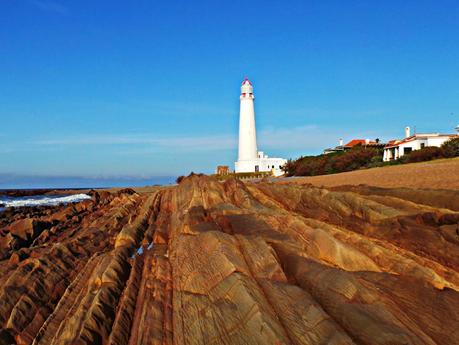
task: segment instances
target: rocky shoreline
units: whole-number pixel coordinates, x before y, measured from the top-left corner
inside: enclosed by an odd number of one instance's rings
[[[251,183],[230,179],[222,183],[206,176],[195,175],[184,179],[178,186],[138,193],[130,189],[115,191],[91,191],[91,200],[61,206],[9,209],[0,214],[0,344],[262,344],[459,344],[459,251],[457,191],[442,191],[355,186],[330,189],[304,185],[265,182]]]
[[[64,194],[69,195],[87,192],[91,189],[83,188],[81,189],[0,189],[0,196],[19,197],[31,196],[46,195],[62,195]]]

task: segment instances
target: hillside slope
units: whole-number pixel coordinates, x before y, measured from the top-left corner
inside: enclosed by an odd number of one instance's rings
[[[310,183],[319,186],[332,187],[344,185],[356,185],[363,184],[372,186],[394,188],[400,187],[417,188],[448,189],[452,189],[459,190],[459,158],[444,159],[418,163],[390,166],[353,171],[328,175],[287,178],[285,182],[290,183],[292,182],[302,184]]]

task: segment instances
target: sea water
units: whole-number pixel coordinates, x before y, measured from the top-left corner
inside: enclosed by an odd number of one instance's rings
[[[45,195],[23,196],[18,197],[4,196],[0,196],[0,204],[3,204],[5,206],[0,207],[0,211],[4,210],[5,207],[10,207],[45,206],[53,206],[63,204],[78,202],[88,199],[91,199],[91,196],[84,194],[76,194],[72,195]]]

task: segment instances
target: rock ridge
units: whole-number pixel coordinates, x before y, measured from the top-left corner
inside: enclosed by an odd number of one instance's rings
[[[359,186],[343,186],[328,188],[263,181],[253,183],[230,179],[223,183],[204,175],[191,175],[176,186],[139,194],[130,188],[114,193],[92,191],[92,199],[74,205],[6,211],[0,218],[0,344],[137,344],[436,344],[459,344],[459,210],[455,202],[459,197],[459,192]]]

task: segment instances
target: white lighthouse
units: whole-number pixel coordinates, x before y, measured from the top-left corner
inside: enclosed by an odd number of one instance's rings
[[[247,76],[241,85],[240,108],[239,135],[238,160],[235,164],[235,173],[250,172],[267,172],[272,171],[275,176],[283,175],[281,168],[287,161],[281,158],[270,158],[262,152],[257,150],[254,102],[253,87]]]

